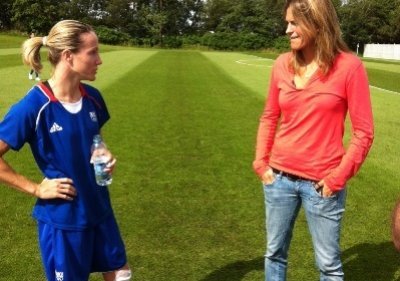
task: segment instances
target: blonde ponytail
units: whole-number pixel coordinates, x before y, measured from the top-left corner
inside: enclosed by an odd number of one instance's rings
[[[43,67],[41,61],[40,50],[42,46],[46,46],[48,53],[48,59],[52,66],[56,66],[60,60],[62,51],[65,50],[69,50],[72,52],[78,52],[82,42],[80,36],[85,33],[94,32],[93,28],[86,24],[73,20],[63,20],[54,25],[47,36],[41,37],[33,37],[25,41],[22,46],[22,54],[23,62],[39,73]]]
[[[33,37],[24,41],[23,45],[22,46],[22,55],[23,63],[29,66],[37,72],[40,73],[40,72],[43,67],[41,61],[40,50],[43,45],[43,42],[42,37]]]

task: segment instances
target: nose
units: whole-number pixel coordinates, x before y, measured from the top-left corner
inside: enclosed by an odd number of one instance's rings
[[[286,34],[290,34],[293,33],[294,27],[291,23],[288,23],[287,26],[286,30]]]
[[[101,57],[99,56],[98,55],[97,64],[97,65],[101,65],[102,63]]]

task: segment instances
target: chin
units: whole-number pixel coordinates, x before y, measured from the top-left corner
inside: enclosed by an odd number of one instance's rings
[[[96,80],[96,76],[94,74],[93,76],[85,77],[84,80],[91,81],[92,81]]]
[[[290,41],[290,48],[295,51],[301,50],[303,47],[302,41],[297,39],[298,40],[294,39],[293,41]]]
[[[290,45],[291,49],[291,50],[295,51],[299,51],[304,47],[299,44],[292,44]]]

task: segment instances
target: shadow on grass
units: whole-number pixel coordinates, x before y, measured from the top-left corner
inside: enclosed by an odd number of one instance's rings
[[[256,271],[264,271],[264,256],[250,260],[246,261],[238,261],[227,265],[214,271],[201,280],[202,281],[239,281],[243,279],[249,272]]]
[[[400,281],[400,276],[395,279],[395,274],[400,268],[400,254],[395,249],[392,242],[383,242],[385,243],[375,244],[363,243],[355,246],[343,251],[342,256],[343,265],[344,265],[345,276],[347,280],[358,281],[372,280],[377,281]]]
[[[357,281],[373,280],[374,281],[400,281],[400,277],[395,276],[396,272],[400,270],[400,254],[394,248],[392,242],[386,242],[379,244],[375,244],[363,243],[355,246],[343,251],[342,258],[346,280]],[[259,257],[254,259],[246,261],[238,261],[227,265],[214,271],[200,281],[241,281],[249,273],[253,271],[264,271],[264,257]]]

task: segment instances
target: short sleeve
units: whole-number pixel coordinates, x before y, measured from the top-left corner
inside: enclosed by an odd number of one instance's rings
[[[31,102],[29,96],[25,96],[24,98],[10,108],[9,112],[5,115],[4,119],[0,123],[0,139],[9,145],[11,149],[16,150],[20,150],[26,142],[30,140],[34,134],[35,130],[36,118],[37,114],[36,114]]]
[[[100,128],[110,119],[110,115],[108,109],[104,100],[102,96],[99,91],[95,88],[89,85],[85,84],[83,84],[83,86],[89,98],[95,105],[99,126]]]

